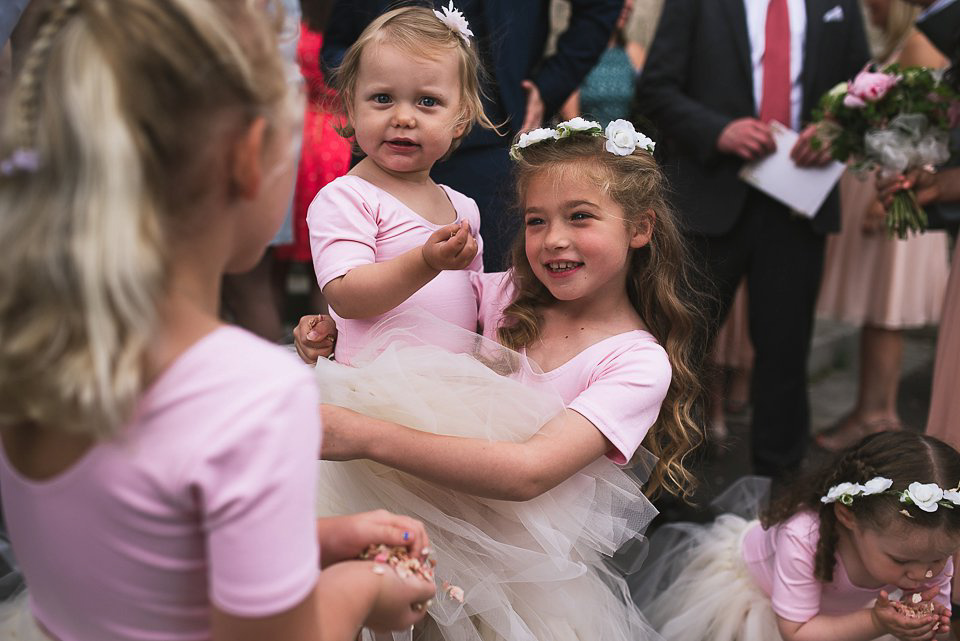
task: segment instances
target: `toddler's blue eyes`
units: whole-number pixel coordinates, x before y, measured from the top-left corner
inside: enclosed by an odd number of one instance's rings
[[[438,103],[436,99],[429,97],[425,97],[421,99],[421,103],[423,106],[430,107],[436,106]]]
[[[375,94],[372,98],[375,103],[382,104],[387,104],[390,100],[389,96],[385,94]]]

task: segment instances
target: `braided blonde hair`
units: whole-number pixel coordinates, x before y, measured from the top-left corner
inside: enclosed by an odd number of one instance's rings
[[[159,302],[167,284],[167,239],[187,223],[184,216],[211,189],[207,174],[219,122],[250,122],[259,115],[270,116],[287,95],[275,38],[275,21],[269,21],[259,0],[63,0],[47,3],[45,20],[19,74],[0,138],[0,158],[25,148],[36,156],[38,166],[0,176],[0,425],[34,425],[98,437],[113,436],[128,418],[143,388],[143,353],[156,328]]]

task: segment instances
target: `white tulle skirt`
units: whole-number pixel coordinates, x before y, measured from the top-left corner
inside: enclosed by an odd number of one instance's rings
[[[426,524],[437,564],[436,579],[464,588],[464,603],[440,596],[429,609],[429,621],[412,632],[412,638],[433,641],[558,641],[577,640],[640,641],[659,639],[630,598],[624,574],[641,561],[645,547],[642,533],[657,511],[642,495],[639,478],[604,459],[598,460],[557,487],[530,501],[515,502],[478,498],[441,487],[369,461],[318,463],[319,514],[334,515],[383,508],[415,517]],[[553,391],[528,387],[508,375],[518,370],[521,356],[476,335],[428,316],[403,314],[384,322],[353,368],[322,360],[316,370],[323,401],[429,432],[494,440],[523,441],[564,408],[561,399]],[[411,638],[410,632],[393,638]]]
[[[755,522],[730,514],[724,514],[709,525],[687,524],[669,525],[663,535],[672,539],[669,543],[659,540],[661,532],[655,534],[651,552],[657,554],[655,567],[640,573],[634,593],[638,603],[652,624],[667,641],[782,641],[770,600],[750,575],[740,552],[743,536]]]

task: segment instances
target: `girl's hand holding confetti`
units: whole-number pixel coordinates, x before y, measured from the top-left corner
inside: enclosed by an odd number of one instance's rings
[[[946,611],[943,607],[933,603],[932,599],[940,592],[940,586],[934,586],[923,592],[905,595],[909,601],[891,601],[887,593],[882,591],[873,608],[873,615],[875,623],[886,632],[900,639],[914,641],[926,641],[945,631],[945,626],[949,625],[949,613],[944,617]]]
[[[381,543],[404,550],[412,558],[425,560],[430,552],[428,535],[422,523],[415,519],[381,509],[372,511],[344,516],[317,519],[318,538],[321,544],[321,562],[324,567],[333,563],[362,556],[370,547]]]
[[[459,270],[467,268],[478,254],[478,242],[471,232],[469,222],[461,221],[441,228],[434,232],[422,246],[423,259],[430,268],[437,271],[450,270]]]

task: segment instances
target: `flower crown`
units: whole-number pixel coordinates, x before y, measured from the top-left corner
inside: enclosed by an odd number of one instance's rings
[[[585,120],[579,116],[558,124],[555,128],[540,128],[521,134],[517,142],[511,148],[509,156],[515,160],[521,159],[521,151],[529,146],[551,140],[560,140],[578,134],[606,138],[605,148],[608,152],[621,156],[631,155],[638,147],[652,154],[656,144],[649,138],[636,130],[631,122],[621,119],[611,121],[604,131],[598,122]]]
[[[855,497],[882,494],[898,496],[901,503],[913,505],[926,512],[936,512],[939,506],[951,509],[960,505],[960,483],[955,488],[944,490],[934,483],[922,484],[918,482],[912,482],[904,491],[888,491],[893,482],[890,478],[876,477],[863,484],[846,482],[830,487],[826,495],[820,498],[821,503],[826,504],[837,502],[848,506],[852,504]],[[905,510],[900,511],[908,516],[912,516]]]
[[[470,39],[474,34],[469,28],[469,24],[462,12],[456,9],[452,0],[447,7],[441,7],[442,11],[433,10],[438,19],[454,32],[458,34],[465,42],[468,47],[470,47]]]

